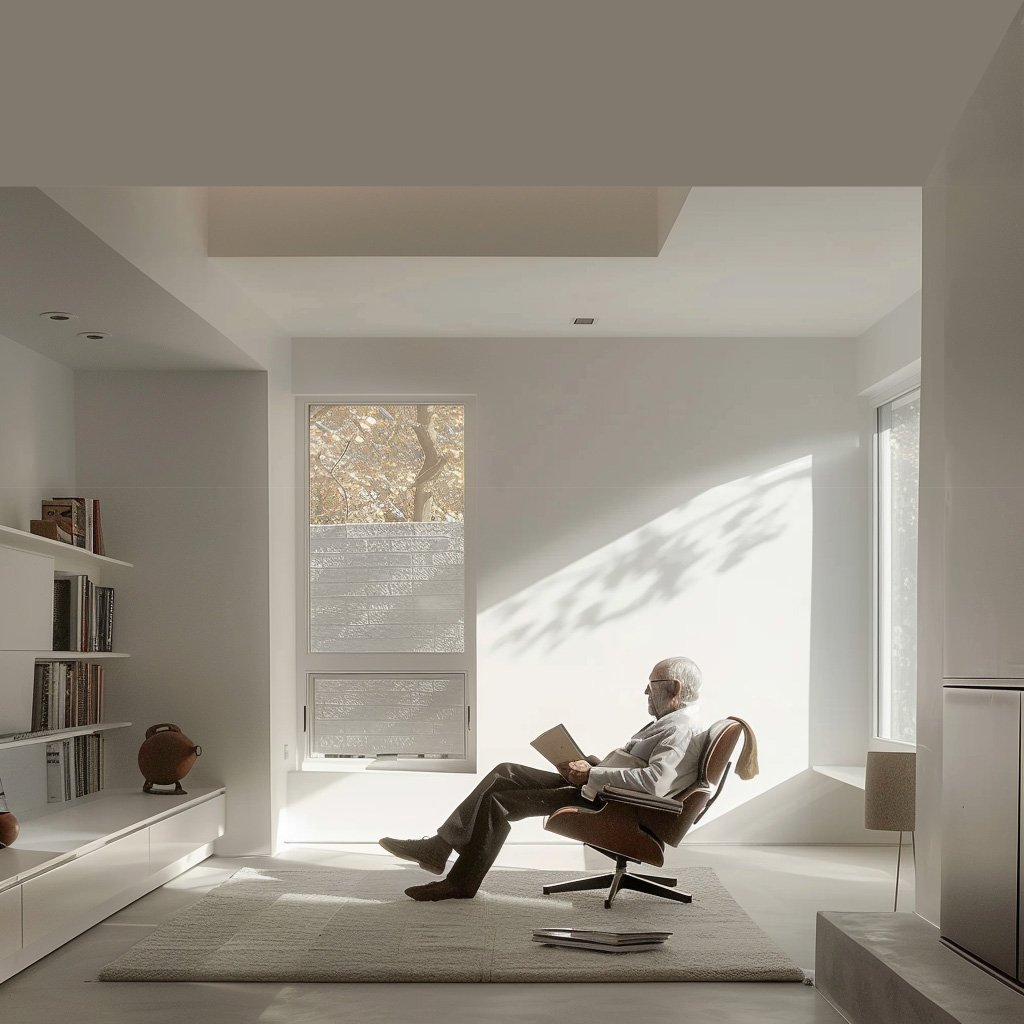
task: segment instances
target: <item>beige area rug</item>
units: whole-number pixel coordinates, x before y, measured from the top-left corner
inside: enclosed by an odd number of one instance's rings
[[[418,904],[404,895],[403,888],[422,879],[420,872],[405,870],[281,869],[242,869],[183,913],[166,922],[101,972],[101,981],[378,982],[628,982],[651,981],[803,981],[803,973],[736,904],[710,867],[689,867],[678,872],[679,886],[694,895],[689,906],[623,891],[610,911],[603,908],[603,893],[589,892],[542,896],[541,884],[567,879],[572,873],[494,869],[475,899]],[[543,927],[562,927],[670,930],[674,933],[662,949],[621,954],[543,946],[531,940],[532,930]]]

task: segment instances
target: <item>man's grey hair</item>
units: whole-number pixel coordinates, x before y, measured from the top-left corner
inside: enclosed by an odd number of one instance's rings
[[[679,681],[681,685],[680,703],[684,705],[694,703],[699,700],[702,683],[702,675],[700,669],[693,660],[685,657],[673,657],[661,660],[652,671],[651,675],[656,679]]]

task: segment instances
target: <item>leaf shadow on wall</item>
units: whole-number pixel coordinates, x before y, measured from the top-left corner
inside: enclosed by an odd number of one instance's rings
[[[786,517],[795,488],[809,480],[812,460],[803,458],[767,472],[716,487],[570,565],[492,609],[497,624],[494,650],[551,653],[574,634],[597,630],[652,606],[664,606],[681,597],[695,582],[726,573],[742,564],[756,551],[778,539],[787,527]],[[552,609],[553,613],[540,618],[540,609]]]

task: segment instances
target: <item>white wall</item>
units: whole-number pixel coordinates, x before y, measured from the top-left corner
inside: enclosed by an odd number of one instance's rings
[[[29,519],[40,517],[40,499],[66,492],[75,482],[75,448],[73,371],[5,337],[0,334],[0,524],[28,531]]]
[[[965,111],[924,192],[924,288],[918,708],[917,911],[934,922],[940,913],[942,757],[942,686],[943,676],[1018,677],[1024,674],[1019,627],[1024,613],[1024,401],[1024,359],[1020,336],[1024,315],[1021,254],[1024,241],[1024,127],[1019,116],[1024,102],[1024,31],[1018,18],[1012,26]]]
[[[269,657],[270,642],[267,375],[261,372],[83,372],[76,377],[79,488],[102,499],[107,548],[136,565],[116,578],[116,631],[132,659],[108,667],[108,718],[135,722],[135,728],[112,734],[108,771],[109,785],[141,785],[135,757],[147,726],[160,722],[176,722],[205,751],[188,778],[195,784],[222,783],[228,786],[227,833],[217,849],[228,854],[267,852],[271,844]]]
[[[28,531],[30,520],[40,516],[40,500],[59,494],[75,493],[74,375],[70,369],[0,335],[0,524]],[[0,772],[11,809],[19,814],[45,804],[45,748],[41,746],[0,751]],[[1,686],[23,686],[30,693],[32,685],[31,665],[24,655],[0,657],[4,674]]]
[[[295,700],[296,575],[295,512],[297,500],[295,468],[295,415],[290,374],[290,348],[280,353],[287,361],[284,369],[274,368],[267,374],[267,402],[269,553],[269,678],[271,842],[272,850],[279,846],[279,828],[286,801],[287,770],[295,766],[297,756]]]
[[[660,657],[681,653],[694,657],[705,671],[707,717],[739,714],[752,720],[761,741],[762,776],[754,783],[733,782],[695,838],[699,841],[878,842],[877,834],[863,832],[861,793],[808,771],[812,763],[862,763],[869,728],[868,443],[861,404],[852,390],[857,347],[848,340],[624,339],[371,340],[306,339],[294,341],[293,380],[297,394],[476,394],[476,434],[466,477],[474,490],[479,617],[477,738],[481,770],[505,759],[541,764],[526,743],[559,719],[592,751],[603,755],[644,722],[646,674]],[[472,775],[366,773],[289,775],[286,839],[372,841],[383,834],[420,835],[431,830],[475,781]],[[517,840],[545,836],[533,821],[517,826]]]
[[[270,544],[267,553],[270,584],[270,681],[271,725],[267,753],[274,837],[284,799],[286,770],[294,761],[294,490],[294,417],[290,378],[290,339],[207,258],[207,189],[198,187],[132,187],[82,188],[60,187],[44,191],[104,241],[169,292],[200,315],[267,370],[267,417]]]
[[[900,390],[904,384],[911,386],[919,380],[921,353],[921,293],[917,292],[887,314],[857,338],[856,391],[862,395],[887,391],[886,400]]]

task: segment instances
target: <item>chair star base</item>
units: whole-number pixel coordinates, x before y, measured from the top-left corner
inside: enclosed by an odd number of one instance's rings
[[[610,909],[616,896],[621,889],[627,889],[683,903],[692,903],[691,894],[674,889],[678,879],[667,876],[629,873],[627,857],[615,857],[616,867],[614,872],[561,882],[542,886],[543,895],[557,893],[608,889],[608,894],[604,902],[605,909]]]

